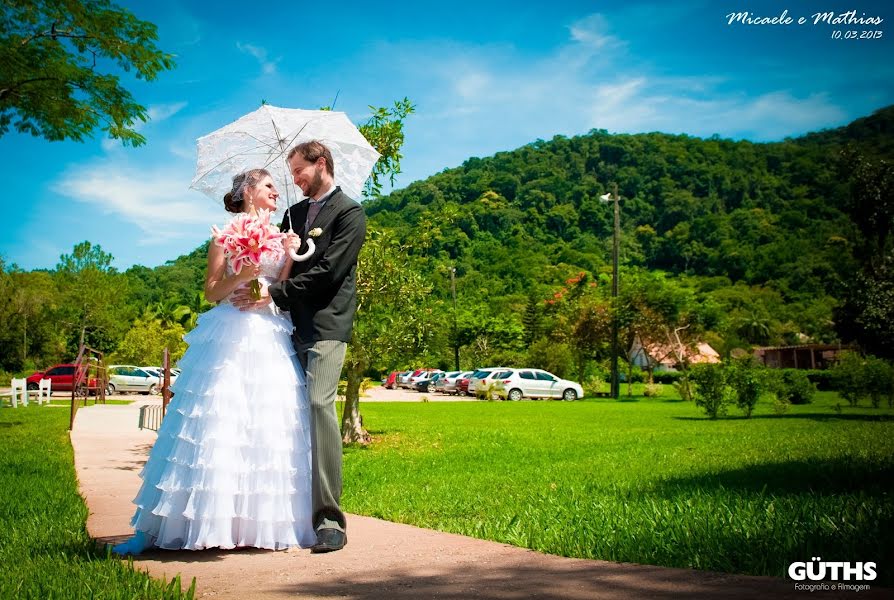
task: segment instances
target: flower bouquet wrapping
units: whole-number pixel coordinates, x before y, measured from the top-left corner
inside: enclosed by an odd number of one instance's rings
[[[245,264],[260,265],[262,255],[269,255],[278,260],[284,252],[283,241],[287,234],[280,233],[277,227],[270,224],[270,211],[263,209],[256,214],[240,213],[222,230],[212,226],[212,239],[215,244],[224,248],[226,258],[234,273],[238,274]],[[251,297],[256,300],[260,300],[260,282],[255,279],[250,282]]]

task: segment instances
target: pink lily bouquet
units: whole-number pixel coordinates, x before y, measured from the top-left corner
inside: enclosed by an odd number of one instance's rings
[[[280,233],[277,227],[270,224],[270,210],[262,209],[255,214],[239,213],[222,231],[212,225],[212,239],[215,244],[225,249],[225,256],[234,273],[239,273],[245,264],[260,265],[262,255],[268,254],[278,260],[284,252],[283,241],[287,234]],[[260,282],[255,279],[250,282],[251,297],[256,300],[260,300]]]

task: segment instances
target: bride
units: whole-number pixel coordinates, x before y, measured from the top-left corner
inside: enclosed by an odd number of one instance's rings
[[[213,243],[209,246],[205,298],[219,305],[200,316],[196,328],[183,338],[190,346],[179,362],[182,372],[171,388],[174,394],[142,474],[143,483],[134,501],[138,507],[132,520],[135,536],[111,549],[118,554],[136,554],[150,547],[173,549],[231,548],[245,546],[273,549],[314,545],[316,537],[312,527],[310,482],[311,478],[309,409],[303,374],[290,339],[292,324],[288,315],[279,315],[271,304],[263,310],[243,312],[229,304],[230,294],[256,277],[270,284],[288,273],[291,259],[281,248],[262,254],[260,267],[243,267],[238,275],[232,272],[222,248]],[[267,170],[256,169],[235,176],[232,190],[223,198],[226,210],[237,213],[276,208],[278,193]]]

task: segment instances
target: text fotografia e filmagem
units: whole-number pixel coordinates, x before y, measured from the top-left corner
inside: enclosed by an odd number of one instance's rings
[[[831,12],[818,12],[808,16],[792,17],[787,8],[780,14],[772,17],[759,15],[746,11],[730,13],[726,15],[728,26],[737,23],[747,25],[791,25],[796,23],[800,25],[810,24],[815,25],[825,24],[833,26],[874,25],[879,25],[884,21],[883,17],[875,15],[867,15],[861,12],[859,17],[856,10],[839,13]]]

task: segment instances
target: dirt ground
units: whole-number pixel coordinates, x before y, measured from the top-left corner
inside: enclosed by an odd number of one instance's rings
[[[250,549],[230,551],[153,551],[136,558],[133,565],[155,576],[171,578],[179,573],[187,585],[196,577],[198,598],[255,599],[427,599],[517,599],[540,598],[596,599],[641,598],[854,598],[853,592],[827,593],[797,591],[791,581],[766,577],[752,577],[551,556],[503,544],[432,531],[362,516],[348,515],[348,545],[340,552],[312,556],[306,549],[276,552]],[[116,543],[130,535],[131,500],[140,484],[138,474],[155,439],[155,433],[136,428],[139,405],[158,399],[139,397],[133,405],[98,405],[80,409],[71,436],[80,488],[89,508],[88,531],[101,543]],[[383,390],[372,393],[367,401],[419,401],[421,394]],[[860,598],[892,598],[891,591],[879,588],[858,594]]]

